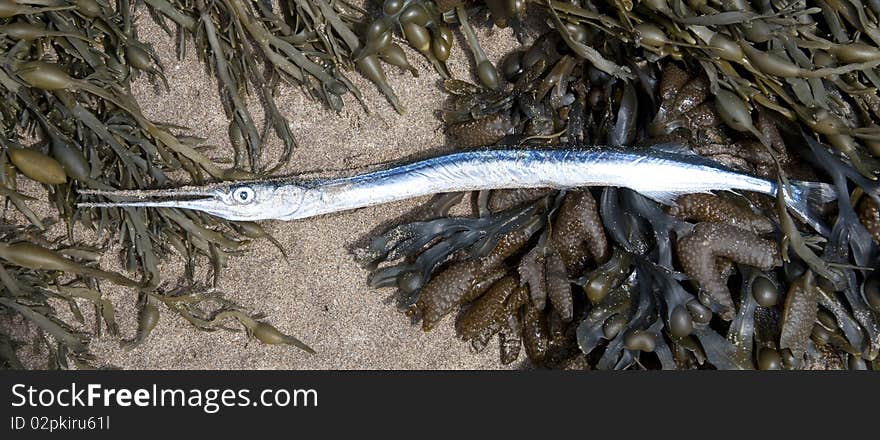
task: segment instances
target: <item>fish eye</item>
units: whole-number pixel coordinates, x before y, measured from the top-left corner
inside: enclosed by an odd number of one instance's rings
[[[232,198],[236,203],[245,204],[252,202],[255,197],[254,189],[247,187],[239,187],[234,190],[232,194]]]

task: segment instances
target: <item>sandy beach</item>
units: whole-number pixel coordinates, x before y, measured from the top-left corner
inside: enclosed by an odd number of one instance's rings
[[[370,289],[366,283],[368,272],[358,266],[348,249],[359,238],[379,225],[412,209],[428,199],[419,199],[308,220],[289,222],[272,221],[261,224],[288,250],[288,262],[266,239],[247,245],[242,253],[231,258],[221,277],[219,290],[251,312],[262,313],[280,329],[303,340],[318,352],[313,356],[290,347],[266,346],[248,338],[244,332],[200,332],[179,316],[165,310],[157,327],[144,344],[128,352],[120,348],[118,341],[107,336],[95,339],[91,347],[100,362],[128,369],[501,369],[496,341],[479,354],[455,337],[452,315],[430,334],[423,331],[389,301],[394,289]],[[373,85],[353,71],[347,75],[363,91],[369,114],[350,96],[340,115],[322,108],[293,86],[279,88],[278,106],[288,117],[300,146],[281,175],[323,170],[352,169],[448,147],[437,113],[445,99],[439,78],[427,61],[406,47],[410,62],[421,72],[417,79],[405,71],[388,67],[389,78],[408,114],[398,115]],[[171,89],[165,92],[141,77],[133,89],[146,114],[156,120],[184,125],[216,147],[207,154],[218,162],[229,161],[232,151],[226,136],[228,122],[218,98],[216,84],[190,50],[184,61],[176,60],[173,42],[142,11],[139,26],[140,38],[153,44],[163,62]],[[123,338],[133,337],[136,327],[136,308],[133,294],[107,286],[118,312],[118,319]],[[477,30],[488,56],[496,61],[517,45],[510,30],[492,30],[480,25]],[[454,77],[473,81],[470,57],[458,45],[448,63]],[[173,259],[164,266],[165,282],[173,283],[181,275],[182,265]],[[269,158],[274,157],[281,147],[276,140],[265,147]],[[251,102],[255,114],[260,112],[258,103]]]

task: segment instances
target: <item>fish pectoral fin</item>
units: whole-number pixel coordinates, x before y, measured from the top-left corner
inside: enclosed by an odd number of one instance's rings
[[[676,201],[679,196],[686,194],[689,192],[675,191],[670,191],[652,190],[650,191],[637,191],[642,195],[654,201],[664,205],[671,206],[675,206],[677,205]]]

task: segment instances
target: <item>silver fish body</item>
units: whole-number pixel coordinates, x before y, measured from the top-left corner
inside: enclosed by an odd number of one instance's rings
[[[612,148],[590,150],[491,150],[456,153],[354,177],[323,181],[305,187],[302,206],[284,216],[286,220],[296,219],[445,192],[525,188],[548,188],[565,189],[594,186],[626,187],[662,203],[671,204],[678,195],[716,190],[744,190],[773,195],[776,189],[775,182],[734,171],[696,156],[651,150],[646,152]]]
[[[655,148],[634,149],[622,148],[595,148],[590,149],[516,150],[479,150],[446,155],[356,176],[325,180],[276,179],[233,183],[166,191],[90,192],[98,195],[142,198],[161,197],[171,199],[106,203],[81,203],[80,206],[116,206],[175,207],[199,210],[231,220],[300,219],[445,192],[524,188],[548,188],[565,189],[594,186],[611,186],[629,188],[661,203],[672,204],[678,195],[719,190],[751,191],[775,196],[777,182],[738,172],[698,156]],[[790,208],[802,219],[809,220],[807,199],[817,194],[822,199],[833,193],[827,184],[808,182],[792,182],[792,194],[787,196]],[[190,200],[174,199],[176,194],[203,198]]]

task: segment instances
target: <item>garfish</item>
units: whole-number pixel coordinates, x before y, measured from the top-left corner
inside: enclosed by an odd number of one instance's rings
[[[748,191],[775,196],[778,189],[777,182],[737,171],[673,145],[664,144],[648,148],[622,147],[547,149],[496,149],[459,152],[353,176],[329,179],[278,178],[163,190],[122,190],[118,191],[84,190],[80,194],[104,196],[117,201],[78,203],[79,207],[156,207],[192,209],[233,221],[293,220],[350,210],[444,192],[526,188],[570,189],[594,186],[611,186],[628,188],[665,205],[674,205],[677,197],[684,194],[723,190]],[[831,202],[835,196],[832,186],[821,182],[790,181],[790,191],[784,191],[786,205],[797,217],[824,235],[829,231],[811,211],[810,204]]]

